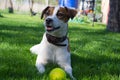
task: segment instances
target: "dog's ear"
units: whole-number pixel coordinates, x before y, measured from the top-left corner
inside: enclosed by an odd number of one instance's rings
[[[64,8],[68,11],[69,17],[69,18],[73,19],[76,15],[77,14],[77,10],[75,9],[71,9],[66,7]]]
[[[45,13],[50,7],[48,5],[42,12],[41,16],[41,20],[43,18]]]

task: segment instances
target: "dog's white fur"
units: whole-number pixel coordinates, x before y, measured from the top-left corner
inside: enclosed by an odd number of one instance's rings
[[[68,39],[67,39],[63,42],[60,44],[66,44],[66,46],[57,46],[52,44],[47,41],[46,34],[47,33],[54,36],[61,37],[66,35],[67,33],[68,27],[67,23],[66,23],[63,21],[57,18],[56,14],[59,8],[60,7],[55,7],[53,14],[53,15],[47,17],[46,19],[49,18],[53,19],[53,23],[51,25],[55,27],[56,27],[60,26],[61,27],[57,30],[50,32],[46,31],[43,36],[43,38],[41,42],[41,43],[36,45],[31,48],[30,49],[31,52],[37,54],[36,66],[40,73],[44,73],[45,72],[45,68],[44,66],[50,61],[54,62],[56,63],[68,73],[73,80],[74,78],[72,74],[72,69],[71,64],[70,53],[67,48],[68,48]],[[46,26],[45,22],[44,25]]]

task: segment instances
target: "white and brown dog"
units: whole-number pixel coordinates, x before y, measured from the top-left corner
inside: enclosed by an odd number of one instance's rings
[[[77,13],[77,11],[73,9],[70,9],[66,7],[51,7],[49,6],[45,8],[42,13],[41,18],[41,19],[44,18],[45,20],[44,24],[46,32],[44,33],[43,38],[41,42],[41,43],[36,45],[31,48],[30,49],[31,52],[37,54],[36,66],[40,73],[43,73],[45,71],[45,67],[44,66],[50,61],[55,62],[68,73],[71,78],[71,79],[75,79],[72,74],[71,59],[70,57],[69,46],[67,35],[68,31],[68,23],[67,23],[70,18],[73,19],[74,17]]]

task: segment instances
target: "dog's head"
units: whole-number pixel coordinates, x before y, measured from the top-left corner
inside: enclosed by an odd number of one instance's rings
[[[52,35],[55,36],[61,37],[66,35],[67,34],[68,24],[67,23],[70,18],[73,19],[74,17],[77,13],[77,11],[73,9],[70,9],[66,7],[51,7],[49,6],[45,8],[42,13],[41,18],[41,19],[44,18],[45,22],[44,21],[45,28],[47,33]]]

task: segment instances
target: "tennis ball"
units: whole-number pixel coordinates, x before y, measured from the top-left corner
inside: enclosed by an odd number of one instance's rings
[[[49,75],[49,79],[52,80],[66,80],[66,74],[64,70],[60,68],[56,68],[52,70]]]

